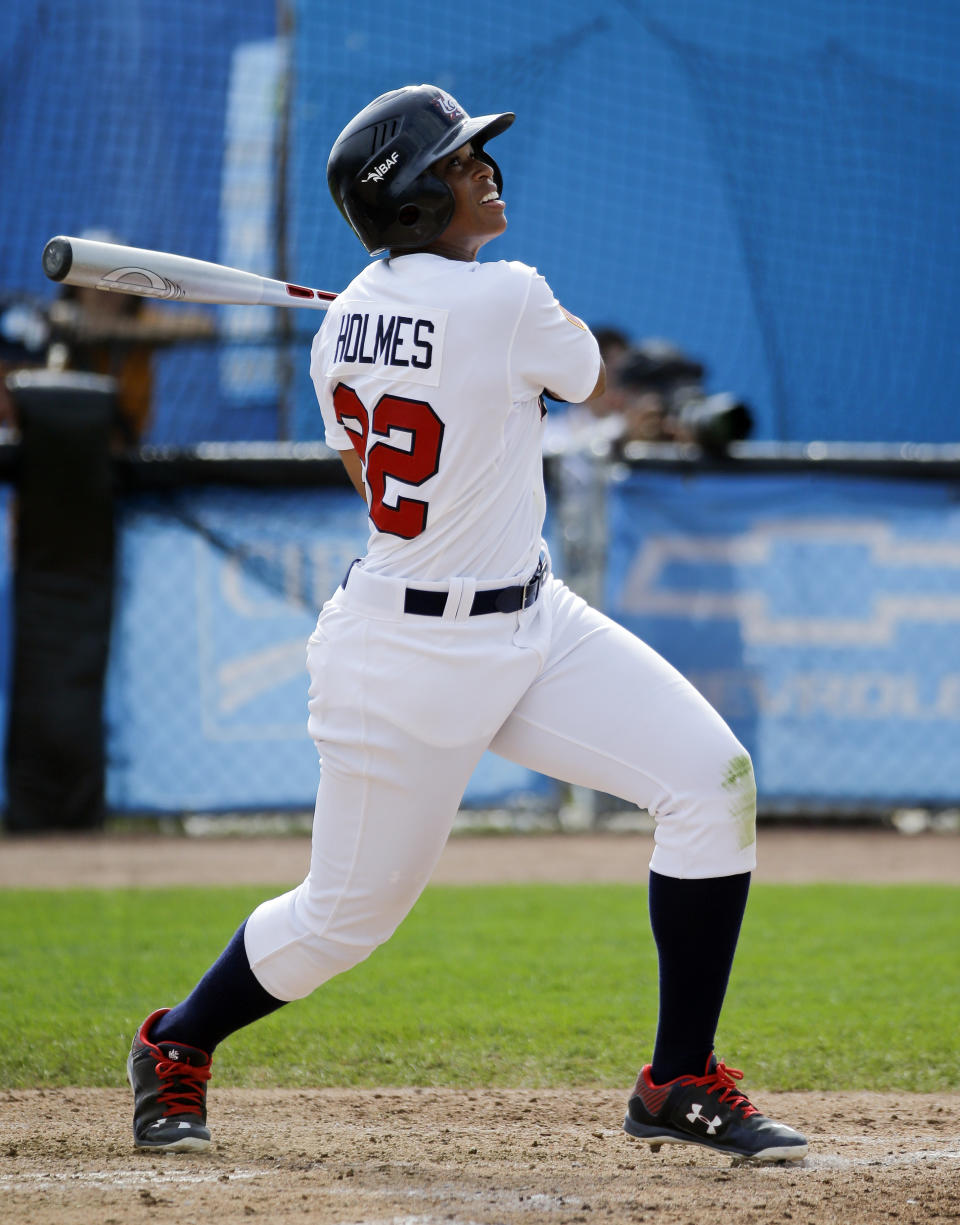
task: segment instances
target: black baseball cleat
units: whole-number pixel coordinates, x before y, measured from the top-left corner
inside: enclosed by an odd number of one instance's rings
[[[721,1063],[711,1053],[703,1076],[684,1075],[660,1085],[653,1083],[650,1064],[642,1069],[630,1100],[623,1128],[630,1135],[647,1142],[655,1153],[665,1143],[697,1144],[734,1157],[740,1162],[772,1163],[800,1161],[807,1155],[808,1147],[805,1137],[793,1129],[765,1117],[735,1086],[744,1074]]]
[[[151,1027],[169,1009],[159,1009],[146,1019],[136,1033],[127,1062],[127,1075],[134,1092],[133,1134],[136,1148],[175,1151],[201,1151],[208,1148],[211,1136],[206,1126],[206,1083],[211,1077],[211,1057],[201,1050],[171,1041],[150,1042],[149,1035]]]

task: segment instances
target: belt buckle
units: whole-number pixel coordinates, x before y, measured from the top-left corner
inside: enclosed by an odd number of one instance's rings
[[[545,558],[541,555],[536,569],[528,581],[523,585],[521,595],[521,608],[524,609],[537,598],[545,569]],[[528,592],[533,589],[532,596],[528,602]]]

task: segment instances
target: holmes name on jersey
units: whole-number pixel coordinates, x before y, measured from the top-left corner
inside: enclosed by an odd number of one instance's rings
[[[435,331],[432,320],[405,316],[361,313],[351,313],[342,315],[333,360],[334,366],[343,363],[417,368],[423,370],[430,369],[433,359],[433,345],[430,339]]]

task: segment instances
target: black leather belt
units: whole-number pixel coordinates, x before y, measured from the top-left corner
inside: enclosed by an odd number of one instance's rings
[[[512,613],[528,607],[536,601],[544,577],[545,559],[541,557],[536,570],[527,583],[495,589],[475,591],[469,616],[483,615],[496,612]],[[447,592],[408,587],[405,593],[404,612],[428,616],[443,616],[447,600]]]
[[[483,615],[491,613],[512,613],[528,607],[536,601],[546,572],[546,558],[542,555],[533,576],[524,584],[474,592],[469,616]],[[404,599],[404,612],[418,615],[440,617],[445,611],[448,595],[448,591],[421,589],[407,586]],[[353,562],[341,586],[346,587]]]

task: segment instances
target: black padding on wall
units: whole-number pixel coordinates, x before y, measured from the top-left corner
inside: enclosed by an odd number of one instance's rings
[[[103,695],[108,655],[112,601],[114,549],[113,480],[109,438],[116,411],[115,386],[110,378],[31,370],[8,380],[17,413],[21,438],[14,529],[13,667],[6,749],[7,793],[6,828],[11,832],[97,829],[103,825],[105,765],[103,717]]]

